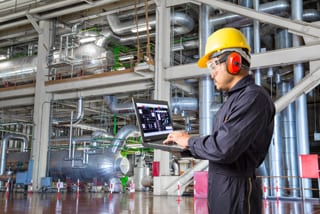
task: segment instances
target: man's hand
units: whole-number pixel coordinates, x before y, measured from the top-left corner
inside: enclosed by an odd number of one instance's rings
[[[165,144],[175,143],[177,144],[183,148],[188,148],[188,141],[190,137],[190,136],[187,132],[183,131],[174,131],[169,134],[168,133],[167,139],[162,142]]]

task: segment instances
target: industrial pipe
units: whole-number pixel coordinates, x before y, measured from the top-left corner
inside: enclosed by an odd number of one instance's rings
[[[14,139],[18,140],[22,140],[22,144],[21,151],[24,152],[25,152],[27,147],[28,141],[27,137],[24,135],[20,134],[16,134],[8,133],[10,134],[5,134],[3,139],[2,142],[1,156],[0,171],[0,175],[3,175],[5,171],[6,162],[6,158],[7,152],[6,153],[7,147],[7,143],[8,145],[9,140]],[[2,183],[0,180],[0,187],[2,187]]]
[[[138,127],[134,125],[126,125],[120,129],[115,137],[115,138],[112,143],[111,151],[115,154],[121,150],[127,137],[131,134],[140,135],[140,133]]]

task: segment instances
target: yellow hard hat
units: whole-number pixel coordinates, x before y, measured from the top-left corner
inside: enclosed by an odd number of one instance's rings
[[[251,49],[246,40],[245,36],[238,30],[234,28],[228,27],[224,28],[223,28],[216,31],[208,37],[205,50],[205,55],[201,57],[198,61],[198,66],[204,69],[207,65],[207,61],[208,61],[210,56],[216,52],[222,51],[223,49],[234,48],[243,48],[248,50],[248,53],[250,53]]]

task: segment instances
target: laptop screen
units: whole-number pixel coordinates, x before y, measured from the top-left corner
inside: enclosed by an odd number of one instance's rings
[[[169,133],[173,131],[173,127],[172,122],[170,109],[167,101],[153,100],[146,100],[134,99],[133,102],[134,102],[135,112],[137,117],[138,123],[144,142],[149,142],[151,141],[165,139]]]

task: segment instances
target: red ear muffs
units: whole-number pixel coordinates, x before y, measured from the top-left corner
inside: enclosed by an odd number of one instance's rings
[[[227,58],[226,65],[227,63],[227,68],[228,72],[234,75],[238,73],[240,70],[242,65],[241,60],[241,56],[240,54],[236,52],[233,52],[229,54]]]

